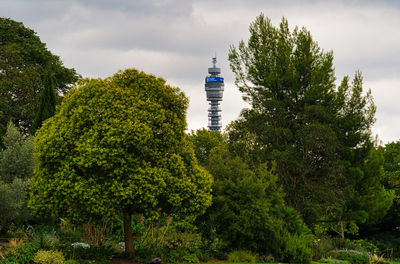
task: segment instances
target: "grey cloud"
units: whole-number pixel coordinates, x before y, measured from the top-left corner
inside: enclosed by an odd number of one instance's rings
[[[400,109],[394,99],[398,95],[400,64],[399,54],[400,50],[400,2],[392,0],[342,0],[334,1],[312,0],[299,1],[287,0],[206,0],[202,1],[186,0],[68,0],[20,0],[0,1],[0,16],[10,17],[35,30],[51,51],[59,55],[67,66],[76,68],[83,76],[96,77],[106,77],[123,68],[134,67],[165,78],[168,83],[181,87],[191,99],[188,115],[189,130],[207,125],[207,104],[204,91],[204,78],[210,65],[210,58],[216,52],[218,56],[218,62],[226,81],[225,99],[222,104],[224,125],[237,118],[242,108],[246,106],[237,90],[233,85],[234,77],[230,71],[227,55],[230,44],[237,45],[239,41],[249,39],[248,26],[261,11],[272,19],[273,24],[277,25],[283,16],[287,18],[291,27],[297,25],[309,29],[314,38],[324,50],[333,50],[335,58],[334,62],[339,82],[344,75],[352,76],[357,69],[363,72],[366,88],[371,88],[377,107],[377,122],[374,129],[384,141],[395,140],[400,134]]]

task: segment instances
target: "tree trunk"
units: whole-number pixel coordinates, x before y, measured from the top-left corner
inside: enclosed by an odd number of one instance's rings
[[[126,213],[126,211],[123,215],[123,222],[124,232],[125,248],[125,252],[129,254],[129,255],[133,255],[134,251],[133,239],[133,235],[131,223],[132,217],[130,213]]]
[[[340,235],[343,240],[345,238],[344,231],[343,221],[341,219],[340,224]]]

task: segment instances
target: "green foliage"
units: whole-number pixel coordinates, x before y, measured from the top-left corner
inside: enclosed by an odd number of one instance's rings
[[[305,28],[290,30],[286,19],[282,19],[279,27],[274,27],[269,19],[262,14],[249,26],[250,36],[248,42],[240,41],[238,48],[232,46],[229,55],[230,65],[236,77],[236,84],[251,108],[243,110],[240,119],[234,122],[229,129],[230,150],[241,156],[253,167],[266,162],[276,161],[276,172],[279,176],[279,183],[284,187],[286,203],[300,212],[305,222],[310,226],[320,220],[331,223],[329,227],[344,236],[345,228],[336,229],[338,223],[340,227],[371,221],[384,215],[390,206],[394,195],[383,187],[382,160],[380,154],[375,152],[371,136],[370,129],[374,121],[375,108],[370,91],[363,93],[361,73],[357,72],[351,85],[348,76],[344,78],[340,86],[336,87],[334,73],[332,52],[324,52],[312,38],[311,34]]]
[[[237,250],[230,252],[228,255],[228,261],[231,262],[236,263],[240,262],[251,263],[256,263],[258,258],[258,256],[253,254],[252,252],[245,250]]]
[[[26,221],[29,217],[29,212],[26,206],[26,199],[28,182],[21,179],[15,178],[12,183],[7,184],[0,181],[0,230],[6,227],[9,223],[14,222],[21,222]]]
[[[0,180],[6,183],[12,183],[15,178],[26,180],[31,178],[33,174],[34,163],[33,148],[33,137],[25,137],[13,123],[9,122],[7,126],[7,131],[3,138],[3,142],[5,147],[0,153]]]
[[[25,221],[29,218],[29,213],[26,206],[27,194],[27,189],[33,174],[34,159],[33,154],[33,144],[32,137],[24,138],[21,132],[9,121],[6,134],[3,139],[5,147],[0,153],[0,231],[6,227],[9,223],[13,222],[17,223]]]
[[[55,81],[54,72],[48,67],[47,67],[44,73],[45,77],[44,82],[44,88],[41,92],[40,99],[40,103],[38,111],[36,116],[35,119],[34,125],[36,129],[40,128],[41,124],[42,126],[43,121],[49,118],[54,115],[55,111],[56,104]]]
[[[313,256],[313,252],[310,246],[310,238],[303,234],[299,235],[295,234],[288,234],[284,236],[284,246],[282,250],[281,256],[282,262],[297,263],[310,263]]]
[[[376,232],[369,235],[369,239],[381,250],[385,250],[389,248],[396,248],[400,243],[400,238],[397,233],[398,232]]]
[[[278,179],[274,172],[265,165],[261,165],[253,170],[239,157],[234,155],[230,152],[226,141],[222,141],[210,151],[207,168],[214,177],[213,203],[204,216],[199,219],[199,226],[205,238],[211,240],[217,238],[221,240],[221,245],[223,250],[244,249],[264,255],[272,254],[278,259],[302,258],[311,259],[312,254],[311,250],[312,236],[309,230],[303,223],[296,211],[286,206],[284,202],[282,189],[277,184]],[[282,256],[283,251],[286,255]]]
[[[43,249],[52,249],[56,247],[58,245],[59,241],[59,237],[57,233],[53,227],[41,225],[37,225],[39,226],[28,226],[26,229],[26,233],[30,242],[38,247],[38,248]]]
[[[400,216],[400,175],[400,141],[395,142],[391,142],[380,148],[380,150],[383,154],[384,160],[383,167],[385,178],[385,187],[395,192],[395,198],[393,203],[384,218],[380,218],[371,224],[368,224],[361,227],[360,231],[360,235],[374,241],[374,242],[380,249],[395,248],[400,242]]]
[[[77,246],[75,246],[70,243],[65,243],[65,244],[58,246],[58,250],[62,251],[66,258],[76,260],[80,262],[89,261],[89,260],[101,262],[99,261],[105,261],[109,260],[114,253],[114,250],[110,247],[105,245],[85,247]]]
[[[323,258],[325,259],[320,259],[319,262],[322,263],[338,264],[351,264],[350,262],[346,260],[331,259],[327,259]]]
[[[162,241],[157,244],[151,242],[152,239],[143,240],[139,239],[143,242],[136,241],[135,246],[136,249],[135,254],[135,260],[141,262],[146,262],[152,258],[159,257],[165,262],[170,263],[177,263],[181,262],[190,263],[197,263],[201,260],[208,260],[208,257],[204,251],[201,236],[199,234],[187,231],[181,231],[173,227],[166,232],[165,236],[162,236]]]
[[[224,141],[223,136],[219,131],[214,131],[203,128],[193,132],[189,135],[189,139],[193,144],[196,157],[200,165],[205,166],[209,165],[209,161],[211,150],[219,145]]]
[[[62,252],[50,250],[39,250],[36,254],[33,260],[35,263],[42,264],[63,264],[65,263],[65,259],[62,253]]]
[[[213,150],[208,168],[214,177],[215,185],[214,183],[213,204],[209,211],[208,216],[210,220],[208,229],[216,228],[216,232],[225,243],[225,248],[237,249],[241,248],[251,250],[255,252],[262,252],[278,245],[272,241],[277,241],[282,223],[280,219],[276,217],[283,203],[282,195],[276,185],[276,176],[266,170],[260,170],[263,176],[259,177],[238,157],[232,157],[226,147],[222,146]]]
[[[369,263],[370,259],[368,254],[359,251],[353,250],[340,250],[336,252],[339,259],[348,261],[353,264],[360,264]]]
[[[6,254],[6,258],[2,261],[5,263],[10,263],[27,264],[32,262],[35,255],[38,250],[38,247],[30,243],[26,243],[19,246],[18,246],[10,251]]]
[[[17,125],[26,133],[33,134],[34,130],[33,123],[39,107],[40,95],[45,86],[46,68],[51,64],[51,72],[54,76],[55,92],[56,96],[66,93],[69,89],[71,84],[75,82],[79,77],[74,70],[64,67],[59,57],[52,54],[41,41],[34,31],[26,27],[21,23],[12,20],[7,18],[0,18],[0,34],[1,38],[0,49],[0,69],[1,73],[0,78],[0,135],[4,134],[7,123],[11,120]]]
[[[40,215],[49,215],[66,218],[75,223],[96,222],[94,221],[123,215],[124,222],[129,228],[131,214],[144,214],[148,216],[156,217],[163,213],[170,215],[178,214],[194,216],[203,212],[211,202],[211,176],[197,163],[192,146],[185,137],[187,99],[179,89],[166,85],[164,80],[133,69],[129,69],[104,80],[100,79],[83,80],[67,94],[56,114],[45,122],[35,138],[35,153],[38,164],[32,180],[30,206],[33,212]],[[131,236],[125,232],[127,239]]]
[[[183,247],[172,249],[163,248],[159,247],[160,248],[140,248],[136,249],[135,254],[135,261],[143,262],[145,263],[152,259],[156,257],[160,257],[164,262],[169,263],[200,263],[199,258],[201,257],[201,253],[189,247]]]
[[[343,239],[339,237],[322,236],[314,240],[313,245],[314,258],[317,259],[331,257],[337,257],[337,250],[353,250],[361,252],[366,252],[372,254],[377,251],[378,251],[378,247],[371,242],[362,239],[358,240]]]

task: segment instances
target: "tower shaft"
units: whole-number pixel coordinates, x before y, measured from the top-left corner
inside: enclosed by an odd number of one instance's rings
[[[212,61],[213,63],[213,67],[207,69],[209,74],[205,79],[205,89],[207,97],[207,102],[208,100],[210,106],[208,110],[208,128],[211,130],[220,130],[222,126],[221,117],[220,100],[221,102],[223,98],[224,84],[224,78],[218,76],[221,72],[220,68],[216,68],[216,57],[214,57]]]

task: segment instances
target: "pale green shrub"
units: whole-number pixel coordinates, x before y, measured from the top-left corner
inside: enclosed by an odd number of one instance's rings
[[[63,252],[58,251],[48,250],[39,250],[36,254],[33,260],[34,260],[35,263],[42,264],[63,264],[65,263],[65,259],[62,253]]]
[[[246,250],[235,250],[228,254],[228,258],[229,262],[238,263],[242,262],[255,263],[257,262],[258,257],[251,252]]]
[[[330,259],[320,259],[320,261],[318,262],[322,263],[337,264],[350,264],[350,262],[346,260]]]

